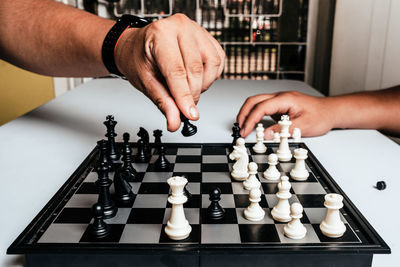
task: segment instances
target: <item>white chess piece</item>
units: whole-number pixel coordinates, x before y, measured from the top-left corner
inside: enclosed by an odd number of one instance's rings
[[[249,175],[247,179],[243,182],[243,185],[246,190],[250,190],[253,188],[257,187],[257,188],[261,186],[261,184],[259,180],[258,180],[256,176],[258,167],[256,163],[254,162],[250,162],[248,166],[248,171]]]
[[[309,173],[306,168],[305,164],[305,160],[308,156],[307,155],[308,151],[302,148],[298,148],[294,150],[294,157],[296,158],[296,162],[294,168],[290,171],[290,175],[293,180],[300,181],[304,181],[308,179]]]
[[[293,141],[294,142],[301,142],[301,132],[300,128],[294,128],[292,135]]]
[[[168,197],[168,202],[172,204],[171,215],[164,230],[168,237],[173,240],[182,240],[188,237],[192,229],[185,217],[183,206],[183,204],[187,201],[187,197],[183,195],[184,187],[187,183],[187,179],[183,177],[176,176],[168,179],[167,182],[171,189],[171,196]]]
[[[284,234],[288,237],[292,239],[301,239],[305,237],[307,231],[303,224],[301,223],[300,219],[302,218],[303,208],[301,204],[299,203],[293,203],[290,208],[291,212],[290,215],[292,219],[291,220],[284,228]]]
[[[253,147],[253,151],[257,153],[265,153],[267,149],[263,142],[264,142],[264,128],[262,124],[260,123],[258,123],[256,129],[256,138],[257,142],[256,143]]]
[[[288,222],[291,220],[290,213],[290,205],[288,200],[291,196],[292,195],[290,192],[291,185],[287,176],[283,176],[282,175],[281,180],[278,184],[278,188],[279,190],[276,194],[276,195],[279,199],[277,205],[272,209],[271,214],[273,218],[277,221],[282,222]]]
[[[333,238],[337,238],[342,236],[346,230],[346,226],[344,224],[341,220],[340,216],[339,209],[343,207],[343,197],[338,194],[331,193],[326,195],[325,196],[324,206],[327,208],[326,218],[321,222],[320,227],[321,231],[325,236]]]
[[[249,194],[250,205],[244,210],[244,216],[247,220],[254,221],[259,221],[263,219],[265,215],[265,212],[258,203],[261,201],[261,192],[259,188],[260,187],[255,187],[253,188],[252,188]]]
[[[263,175],[265,179],[270,180],[277,180],[279,179],[281,175],[276,166],[278,163],[278,158],[276,154],[272,153],[268,156],[268,161],[269,167],[264,171]]]
[[[280,144],[277,153],[279,161],[286,162],[291,160],[292,156],[289,146],[288,138],[290,137],[289,128],[292,123],[289,119],[289,115],[283,115],[282,114],[281,119],[278,123],[279,124],[281,128],[280,137]]]
[[[243,181],[247,179],[249,174],[248,173],[248,169],[249,157],[247,152],[247,148],[245,146],[245,142],[243,138],[238,138],[236,142],[236,146],[234,146],[234,149],[232,153],[230,153],[229,158],[232,160],[236,160],[232,168],[233,168],[231,175],[235,180],[239,181]]]
[[[273,137],[273,142],[278,143],[280,142],[280,136],[279,132],[274,132]]]

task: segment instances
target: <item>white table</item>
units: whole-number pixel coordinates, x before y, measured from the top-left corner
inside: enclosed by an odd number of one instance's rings
[[[1,179],[0,194],[0,266],[24,266],[23,257],[5,256],[7,248],[48,201],[85,158],[95,145],[97,140],[104,138],[105,128],[102,123],[107,114],[113,114],[118,122],[116,129],[121,140],[123,131],[129,131],[134,137],[140,125],[149,130],[159,128],[164,130],[163,142],[231,142],[231,128],[240,107],[246,98],[251,95],[277,91],[294,90],[313,95],[320,94],[304,83],[295,81],[216,81],[210,90],[203,94],[199,104],[201,119],[195,123],[198,127],[198,133],[190,138],[185,138],[179,133],[167,133],[164,118],[154,105],[126,81],[115,79],[98,79],[85,84],[18,119],[0,127],[0,175]],[[321,137],[302,139],[392,249],[392,255],[375,255],[373,266],[396,266],[400,261],[400,252],[399,211],[397,207],[400,189],[399,169],[400,161],[400,146],[374,130],[338,130]],[[385,180],[388,186],[386,190],[378,191],[372,187],[379,180]],[[254,131],[247,139],[254,142]]]

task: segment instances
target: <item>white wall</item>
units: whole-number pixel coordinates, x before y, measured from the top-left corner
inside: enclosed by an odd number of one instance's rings
[[[400,84],[400,0],[337,0],[336,7],[332,53],[330,84],[330,94],[335,95],[357,91],[378,89]]]

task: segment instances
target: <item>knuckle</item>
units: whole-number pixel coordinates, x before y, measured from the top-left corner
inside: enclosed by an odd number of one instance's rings
[[[152,22],[149,26],[149,30],[146,32],[150,32],[149,31],[158,33],[163,31],[164,28],[165,30],[165,24],[164,20],[159,20]]]
[[[186,79],[187,77],[187,75],[185,67],[181,65],[177,65],[179,66],[175,66],[169,70],[167,76],[169,77],[167,78],[180,79]]]
[[[172,16],[173,18],[178,20],[180,21],[184,21],[188,20],[188,18],[185,14],[181,13],[177,13]]]
[[[189,67],[189,72],[193,75],[197,77],[201,76],[201,75],[203,72],[203,65],[201,61],[195,61],[197,62],[193,62]]]
[[[217,66],[217,67],[221,65],[222,61],[222,59],[217,55],[215,56],[214,56],[208,59],[208,63],[212,65],[213,66]]]

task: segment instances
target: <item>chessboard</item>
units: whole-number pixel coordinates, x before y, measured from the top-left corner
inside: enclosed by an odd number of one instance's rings
[[[252,149],[253,144],[246,144],[251,162],[257,162],[262,194],[260,204],[266,214],[262,221],[252,222],[244,218],[243,211],[249,204],[249,193],[243,187],[242,182],[233,181],[230,174],[233,163],[229,158],[230,144],[215,143],[193,144],[166,143],[166,157],[171,164],[169,169],[160,172],[153,166],[158,156],[153,144],[151,144],[152,157],[148,163],[132,163],[138,173],[134,181],[130,181],[134,195],[134,203],[119,205],[116,217],[104,220],[111,226],[111,234],[101,239],[93,238],[88,229],[92,222],[91,207],[98,200],[97,175],[94,168],[100,152],[96,147],[37,216],[9,248],[7,254],[25,254],[28,266],[194,266],[266,266],[292,266],[295,261],[297,266],[371,266],[373,254],[390,253],[390,249],[328,173],[304,143],[290,143],[290,149],[303,148],[309,150],[305,168],[311,173],[307,180],[301,182],[290,179],[292,196],[289,203],[298,202],[304,207],[302,222],[308,231],[306,237],[299,240],[288,239],[283,233],[284,224],[274,220],[270,212],[277,202],[277,183],[264,179],[262,173],[268,166],[267,155],[276,151],[279,143],[267,143],[267,153],[257,154]],[[186,240],[176,241],[169,239],[164,230],[172,208],[167,200],[170,189],[166,181],[173,176],[185,176],[188,181],[187,188],[191,195],[191,200],[184,204],[184,212],[192,228],[190,236]],[[341,238],[328,238],[321,233],[319,226],[325,215],[324,196],[328,193],[337,193],[344,197],[344,206],[339,212],[347,230]],[[224,218],[216,221],[207,218],[206,211],[210,203],[209,196],[210,190],[216,186],[222,191],[220,204],[226,211]],[[295,162],[279,163],[277,167],[282,174],[289,176]],[[130,143],[135,154],[137,143]],[[116,143],[117,149],[122,149],[122,143]],[[113,194],[113,184],[110,188]]]

